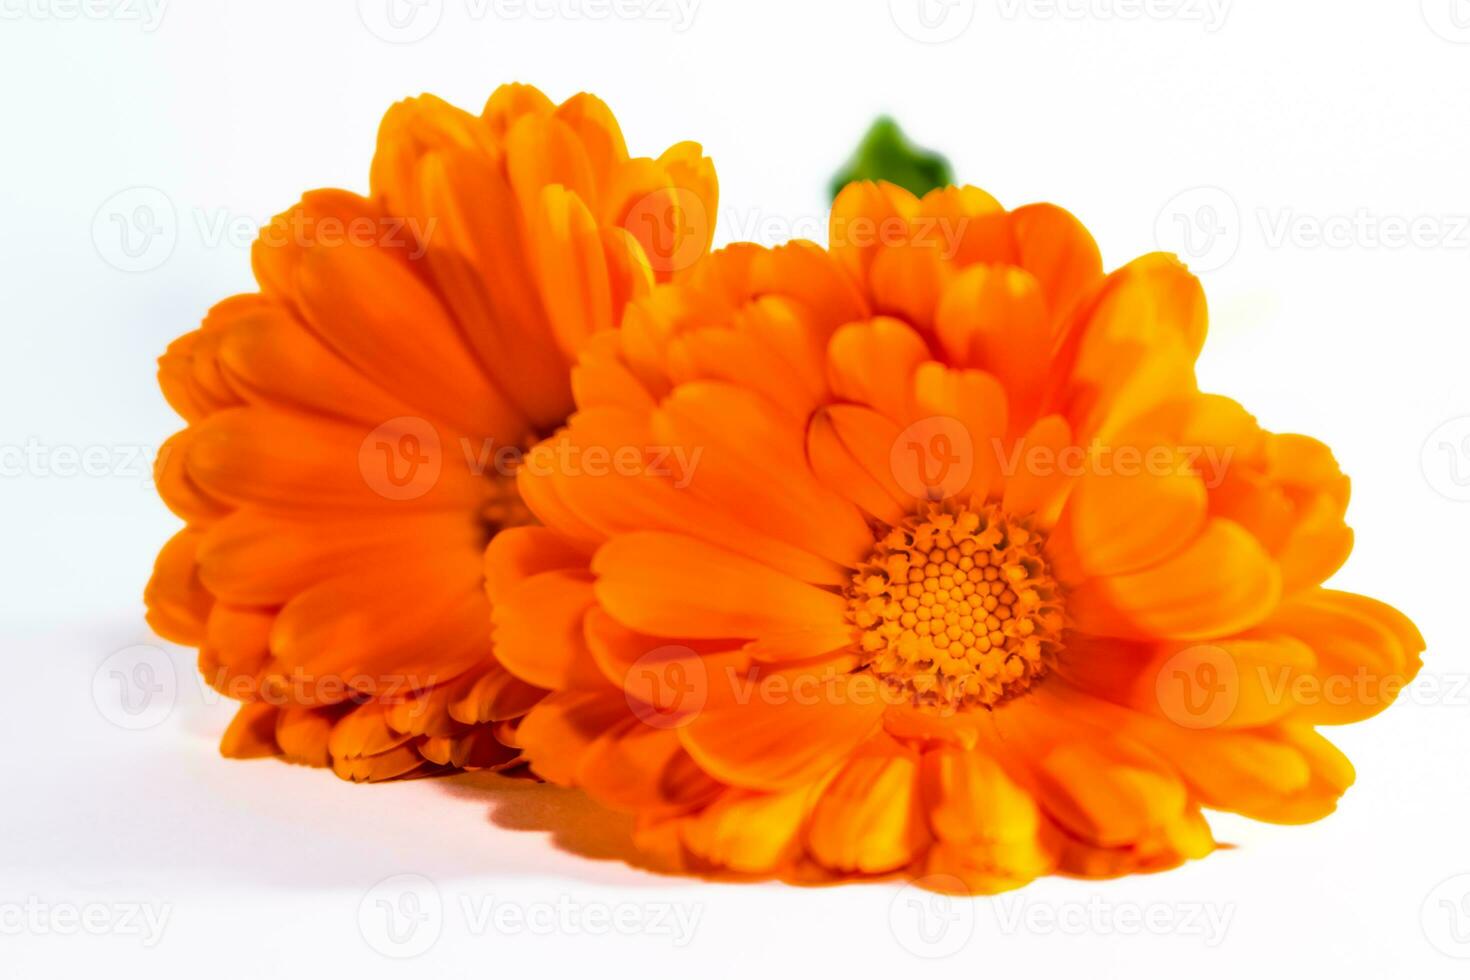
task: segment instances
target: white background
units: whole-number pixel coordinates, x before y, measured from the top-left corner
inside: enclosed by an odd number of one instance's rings
[[[1470,949],[1470,878],[1470,874],[1466,574],[1470,497],[1470,4],[1457,0],[1148,0],[992,0],[683,0],[622,0],[612,15],[565,0],[518,5],[429,0],[402,33],[388,29],[386,0],[191,2],[0,0],[0,337],[0,651],[0,973],[13,977],[391,975],[455,977],[691,975],[1040,976],[1076,969],[1092,976],[1464,976]],[[214,748],[230,707],[201,694],[188,655],[149,637],[139,598],[155,552],[176,525],[147,484],[145,459],[177,425],[154,385],[154,358],[216,299],[251,286],[246,255],[253,227],[316,185],[363,189],[378,116],[394,99],[428,90],[472,109],[505,80],[532,81],[558,100],[586,88],[610,102],[638,153],[697,138],[720,168],[722,240],[820,235],[826,182],[872,116],[884,110],[1010,206],[1045,198],[1068,206],[1093,229],[1110,267],[1158,247],[1187,250],[1211,295],[1213,320],[1201,380],[1240,399],[1270,427],[1324,438],[1353,478],[1357,552],[1335,584],[1389,599],[1416,618],[1430,642],[1423,679],[1385,716],[1337,734],[1360,777],[1336,815],[1315,827],[1278,828],[1219,818],[1217,833],[1239,847],[1172,873],[1113,882],[1046,880],[1001,900],[916,906],[893,885],[811,889],[710,884],[654,877],[623,866],[619,824],[594,833],[575,795],[486,777],[363,788],[274,762],[224,762]],[[108,669],[141,655],[163,687],[141,730],[127,730]],[[409,892],[427,916],[409,944],[395,946],[378,900]],[[130,258],[115,221],[148,218],[163,233]],[[620,915],[624,934],[590,935],[583,915]],[[61,935],[90,906],[98,935]],[[88,449],[93,475],[70,472]],[[151,935],[141,912],[167,920]]]

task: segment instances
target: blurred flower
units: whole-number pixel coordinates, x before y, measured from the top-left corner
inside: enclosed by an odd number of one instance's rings
[[[146,593],[149,622],[163,637],[198,648],[205,680],[243,703],[221,746],[226,756],[272,756],[333,769],[346,779],[375,780],[465,768],[504,768],[519,760],[511,734],[518,718],[542,693],[509,675],[494,658],[482,566],[483,547],[499,530],[532,520],[515,490],[519,451],[561,424],[573,405],[569,361],[586,336],[615,327],[626,302],[672,276],[707,249],[716,191],[713,169],[696,144],[681,142],[656,159],[630,158],[618,125],[603,102],[583,94],[556,106],[530,86],[499,88],[478,117],[427,95],[395,105],[382,122],[368,198],[340,190],[317,190],[263,228],[251,254],[259,292],[226,298],[160,359],[164,395],[189,424],[165,445],[156,469],[161,496],[188,525],[163,548]]]

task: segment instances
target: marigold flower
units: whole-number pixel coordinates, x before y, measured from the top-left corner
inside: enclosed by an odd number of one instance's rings
[[[731,247],[630,305],[621,330],[590,338],[574,377],[578,408],[565,429],[533,452],[518,477],[523,499],[544,525],[508,529],[486,549],[500,661],[524,682],[553,692],[531,709],[514,736],[539,774],[637,816],[638,841],[657,862],[684,870],[820,879],[906,873],[937,889],[995,892],[1053,872],[1097,877],[1169,867],[1215,848],[1203,807],[1279,822],[1312,821],[1332,811],[1354,772],[1314,726],[1357,721],[1380,710],[1415,672],[1423,641],[1406,617],[1376,600],[1320,587],[1348,555],[1347,483],[1326,446],[1304,436],[1267,433],[1236,402],[1198,391],[1193,366],[1206,334],[1201,286],[1172,256],[1147,255],[1105,276],[1094,241],[1072,215],[1045,203],[1007,211],[977,188],[945,188],[918,198],[890,184],[851,184],[834,203],[830,246]]]
[[[515,491],[516,454],[561,424],[572,407],[569,363],[584,337],[617,325],[624,306],[707,250],[716,192],[714,171],[695,143],[679,143],[656,159],[630,158],[618,125],[604,103],[584,93],[556,106],[531,87],[499,88],[479,117],[428,96],[401,102],[384,115],[367,198],[341,190],[314,191],[263,229],[251,253],[259,292],[226,298],[159,360],[165,397],[188,423],[161,451],[156,479],[164,500],[188,525],[163,548],[146,594],[149,622],[162,636],[198,648],[205,680],[244,702],[221,744],[226,756],[278,755],[356,780],[375,780],[464,768],[503,768],[519,760],[506,732],[542,693],[509,675],[492,656],[490,609],[482,577],[483,546],[500,529],[532,520]]]

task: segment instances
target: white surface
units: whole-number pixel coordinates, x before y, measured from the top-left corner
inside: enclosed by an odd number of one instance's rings
[[[1470,8],[1460,0],[1183,2],[1103,0],[1045,0],[930,0],[922,22],[916,0],[701,0],[690,22],[589,16],[598,0],[530,0],[533,9],[465,0],[423,0],[436,29],[412,44],[380,40],[387,0],[321,3],[88,0],[0,0],[0,190],[5,234],[0,235],[0,447],[36,447],[23,462],[8,448],[0,488],[0,645],[9,669],[0,690],[0,964],[10,977],[351,975],[512,976],[776,975],[891,976],[919,968],[956,976],[1045,976],[1072,968],[1097,976],[1464,976],[1470,942],[1470,877],[1470,848],[1464,829],[1470,793],[1470,694],[1464,588],[1470,488],[1470,296],[1470,44]],[[153,358],[218,298],[248,286],[249,229],[315,185],[363,188],[378,115],[395,98],[428,90],[473,108],[503,80],[530,80],[558,99],[585,87],[610,101],[636,151],[699,138],[720,167],[722,237],[779,238],[820,228],[825,182],[875,111],[892,110],[920,141],[949,153],[961,175],[1013,205],[1045,197],[1071,208],[1093,229],[1112,267],[1190,222],[1215,317],[1201,377],[1251,407],[1268,426],[1323,437],[1355,480],[1356,553],[1337,584],[1387,598],[1414,616],[1431,642],[1424,679],[1382,718],[1336,734],[1360,773],[1339,814],[1307,829],[1217,820],[1219,836],[1241,846],[1176,872],[1109,883],[1046,880],[1006,899],[947,906],[949,930],[923,943],[911,897],[888,885],[816,890],[664,880],[555,846],[617,854],[616,838],[585,839],[575,797],[487,778],[356,788],[315,770],[219,760],[213,748],[229,707],[203,698],[185,653],[154,654],[154,684],[176,684],[134,731],[121,726],[109,655],[149,640],[138,599],[155,551],[176,525],[147,486],[145,458],[176,425],[153,384]],[[443,910],[401,947],[382,931],[380,900],[408,889]],[[126,261],[110,218],[152,203],[174,234]],[[592,935],[567,915],[610,915],[629,934]],[[1380,235],[1417,218],[1420,241],[1390,248]],[[65,475],[69,450],[90,450],[92,476]],[[57,935],[84,911],[102,935]],[[692,9],[620,0],[617,12]],[[1347,233],[1333,245],[1313,243],[1312,227]],[[1146,912],[1164,935],[1133,926]]]

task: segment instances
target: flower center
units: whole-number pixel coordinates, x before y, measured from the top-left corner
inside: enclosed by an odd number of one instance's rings
[[[1021,694],[1047,673],[1055,656],[1064,622],[1058,588],[1041,550],[1046,538],[1026,521],[1008,517],[992,506],[958,511],[934,507],[889,530],[876,544],[867,561],[854,572],[847,593],[851,621],[863,631],[861,644],[866,666],[898,700],[946,712],[978,706],[992,708]]]
[[[486,474],[490,486],[479,511],[479,517],[491,536],[506,528],[538,523],[536,518],[520,496],[516,474],[521,460],[517,457]]]
[[[520,496],[514,476],[506,477],[497,476],[493,479],[494,489],[482,507],[481,518],[495,531],[506,528],[536,523],[535,517]]]

